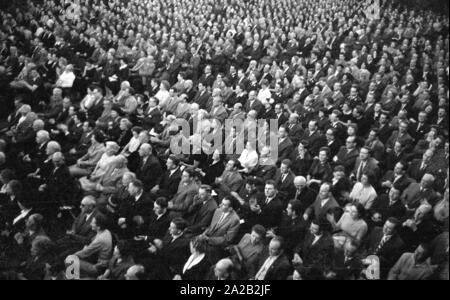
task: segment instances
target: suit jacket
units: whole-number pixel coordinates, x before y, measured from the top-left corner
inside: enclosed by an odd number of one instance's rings
[[[367,240],[366,245],[366,255],[377,255],[380,260],[380,264],[381,278],[385,278],[389,271],[400,257],[404,250],[404,243],[398,234],[394,234],[388,241],[384,243],[382,247],[379,250],[378,247],[384,235],[383,228],[379,227],[375,227],[372,231]]]
[[[127,225],[130,228],[134,228],[133,219],[136,216],[141,216],[144,218],[148,216],[152,212],[153,206],[153,202],[149,195],[144,192],[137,201],[132,196],[128,196],[119,208],[119,216],[126,219]]]
[[[199,104],[200,108],[202,109],[206,109],[206,105],[211,95],[206,91],[202,92],[204,93],[197,92],[193,100],[193,102]]]
[[[395,142],[399,141],[400,142],[401,142],[405,149],[405,151],[408,151],[410,149],[411,149],[413,142],[413,138],[407,133],[401,136],[399,136],[399,132],[398,131],[394,131],[388,140],[385,145],[386,145],[387,148],[394,149]]]
[[[304,213],[308,207],[309,207],[315,202],[317,195],[313,190],[308,187],[304,187],[300,193],[299,194],[297,190],[295,191],[294,200],[299,200],[301,203],[302,209],[302,213]]]
[[[291,271],[291,265],[286,255],[282,254],[276,259],[267,271],[265,275],[264,280],[286,280],[289,275]],[[262,256],[253,275],[253,276],[257,275],[257,274],[264,264],[269,257],[268,252],[266,255]]]
[[[289,157],[294,148],[294,146],[292,142],[289,137],[286,137],[278,146],[278,158],[277,163],[278,165],[281,164],[281,161]]]
[[[338,250],[335,254],[333,260],[333,269],[336,273],[336,280],[357,280],[360,276],[360,274],[364,267],[361,262],[361,258],[357,256],[352,257],[345,261],[345,252],[342,250]]]
[[[259,200],[259,204],[261,208],[261,213],[257,217],[257,222],[254,224],[260,224],[267,228],[272,228],[276,227],[280,224],[283,212],[283,205],[278,195],[267,204],[265,202],[266,198]]]
[[[334,247],[334,243],[333,239],[329,233],[324,232],[320,239],[314,244],[313,243],[315,237],[312,233],[307,233],[304,242],[298,246],[295,252],[299,254],[303,261],[304,266],[308,268],[318,268],[322,270],[327,269],[332,266]]]
[[[204,203],[200,201],[197,195],[194,199],[194,204],[190,209],[191,211],[187,213],[183,216],[188,222],[190,225],[187,230],[195,235],[200,234],[210,225],[215,212],[218,208],[217,204],[215,200],[211,198]]]
[[[439,198],[436,192],[432,188],[421,190],[420,183],[411,183],[407,189],[405,189],[401,197],[402,201],[406,205],[411,209],[415,209],[419,207],[422,201],[425,200],[431,205],[434,206]]]
[[[224,120],[227,118],[228,114],[224,106],[221,106],[217,108],[212,108],[210,114],[211,112],[211,118],[216,119],[222,123],[220,124],[224,124]]]
[[[420,182],[425,173],[429,173],[433,174],[432,169],[432,164],[430,163],[422,170],[420,169],[422,164],[422,159],[414,159],[411,163],[408,169],[408,173],[410,177],[418,182]]]
[[[376,181],[379,175],[379,169],[378,162],[377,160],[373,158],[369,158],[359,175],[361,177],[357,178],[357,181],[360,181],[363,173],[368,172],[372,173],[375,177]],[[358,171],[360,167],[362,162],[359,156],[356,160],[354,169],[353,170],[353,174],[358,177]]]
[[[94,210],[91,215],[87,218],[87,214],[83,213],[80,213],[80,214],[75,220],[72,227],[72,230],[76,236],[79,236],[84,238],[87,240],[93,240],[91,239],[95,236],[95,232],[92,229],[91,225],[92,221],[96,216],[98,214],[98,210]]]
[[[189,246],[190,240],[184,234],[174,240],[170,234],[167,234],[163,241],[163,247],[159,254],[163,261],[169,269],[171,274],[182,274],[183,268],[186,262],[190,255],[190,251]]]
[[[348,152],[346,146],[342,146],[337,155],[336,155],[338,159],[336,163],[341,164],[345,167],[347,175],[348,174],[350,174],[354,169],[356,161],[359,156],[359,150],[355,148]]]
[[[387,124],[384,126],[379,128],[379,132],[378,135],[379,139],[382,143],[386,145],[386,143],[392,134],[394,128],[388,124]]]
[[[385,153],[385,148],[383,143],[378,139],[372,142],[367,142],[366,140],[365,146],[369,147],[371,149],[372,153],[372,155],[376,160],[381,161],[382,161]]]
[[[178,214],[182,214],[186,212],[191,205],[192,205],[194,197],[198,192],[198,185],[194,182],[186,186],[181,182],[180,182],[177,193],[174,196],[171,201],[173,202],[173,206],[171,209],[174,213],[171,215],[175,216],[178,212]]]
[[[143,127],[146,128],[150,129],[152,128],[161,122],[162,118],[162,115],[160,110],[158,109],[160,108],[155,108],[149,112],[144,118],[142,122],[143,123]]]
[[[65,165],[61,166],[61,167],[53,169],[48,176],[46,183],[47,185],[51,200],[58,203],[67,205],[71,205],[76,195],[74,194],[77,192],[76,183],[74,179],[70,173],[68,167]]]
[[[167,212],[158,219],[156,214],[152,213],[146,222],[147,226],[146,227],[148,228],[146,232],[145,233],[146,236],[148,236],[148,240],[152,241],[155,239],[163,239],[167,233],[170,225],[171,219],[170,214]]]
[[[298,145],[301,140],[302,136],[303,136],[304,132],[302,125],[300,123],[296,124],[292,124],[286,123],[285,125],[289,128],[289,132],[288,136],[291,140],[294,145]]]
[[[255,99],[252,104],[250,104],[250,100],[247,101],[245,105],[245,110],[247,113],[252,110],[255,110],[257,113],[257,118],[260,118],[262,115],[264,111],[264,107],[262,103],[259,100]]]
[[[389,196],[388,194],[384,194],[380,196],[379,196],[375,202],[371,210],[375,212],[376,211],[380,213],[381,213],[383,221],[385,222],[388,218],[394,217],[398,219],[399,220],[403,220],[403,217],[404,219],[406,213],[406,209],[404,205],[400,200],[396,201],[393,205],[390,205],[390,201]]]
[[[224,220],[219,225],[219,222],[222,216],[223,212],[221,208],[217,208],[215,212],[212,219],[211,223],[208,227],[203,234],[209,237],[209,244],[212,246],[218,246],[223,247],[227,246],[232,243],[236,236],[239,230],[240,224],[240,220],[238,215],[234,210],[228,213]]]
[[[309,215],[313,213],[315,218],[319,220],[326,221],[326,215],[327,211],[331,208],[339,207],[339,205],[336,201],[332,195],[323,207],[322,208],[320,196],[319,194],[313,204],[305,211]]]
[[[225,194],[231,193],[232,191],[236,192],[239,191],[240,187],[242,186],[243,182],[242,176],[237,172],[230,172],[225,170],[222,175],[222,181],[219,185],[220,192],[224,193]]]
[[[283,177],[279,169],[278,169],[276,175],[274,179],[276,183],[279,194],[282,201],[286,202],[293,198],[295,194],[295,187],[293,183],[294,183],[295,174],[291,171],[288,173],[284,181],[282,181],[282,177]]]
[[[150,190],[156,185],[159,185],[163,174],[163,170],[158,159],[154,155],[150,155],[143,166],[143,159],[141,156],[138,169],[136,171],[136,177],[142,181],[144,185],[144,190],[148,192]]]
[[[160,189],[159,194],[168,198],[172,198],[177,192],[181,179],[182,172],[179,168],[171,175],[170,176],[170,171],[168,170],[164,173],[161,179],[160,185]]]
[[[409,134],[413,137],[416,142],[424,138],[424,137],[430,130],[430,126],[427,124],[421,124],[419,129],[419,122],[410,125],[409,130]]]
[[[326,145],[326,140],[324,136],[319,132],[318,131],[314,132],[311,136],[310,130],[306,129],[301,139],[301,141],[307,141],[309,145],[308,150],[309,148],[309,151],[313,157],[317,156],[319,153],[320,148]]]

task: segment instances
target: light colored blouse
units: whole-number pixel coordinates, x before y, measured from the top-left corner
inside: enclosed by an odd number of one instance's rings
[[[239,161],[243,167],[249,170],[255,167],[257,167],[256,166],[258,162],[258,155],[256,151],[254,150],[250,151],[246,149],[244,149],[241,155],[238,160],[240,160]]]
[[[366,234],[368,230],[368,227],[365,221],[361,219],[357,220],[356,221],[352,219],[349,213],[344,213],[341,218],[337,224],[337,228],[341,229],[344,233],[353,238],[359,241],[363,239]]]
[[[370,210],[373,205],[377,197],[377,194],[375,190],[372,186],[365,187],[362,183],[359,182],[354,185],[352,192],[351,192],[349,197],[353,200],[358,202],[363,205],[366,210]]]

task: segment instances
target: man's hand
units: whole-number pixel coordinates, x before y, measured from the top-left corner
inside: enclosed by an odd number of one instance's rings
[[[392,187],[392,182],[388,180],[388,181],[383,182],[382,185],[383,187],[390,188]]]
[[[309,215],[305,213],[303,216],[303,217],[306,222],[309,218]]]
[[[156,194],[159,190],[159,186],[158,185],[154,186],[151,190],[151,193]]]
[[[144,220],[143,217],[138,215],[138,216],[133,217],[133,222],[136,223],[137,226],[142,226],[144,224]]]

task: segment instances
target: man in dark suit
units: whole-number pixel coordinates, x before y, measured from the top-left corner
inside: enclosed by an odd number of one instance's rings
[[[72,205],[77,192],[75,180],[70,174],[69,170],[65,163],[65,158],[61,152],[57,152],[52,155],[52,161],[53,167],[47,176],[44,177],[45,183],[39,187],[39,191],[44,193],[41,195],[43,200],[42,202],[44,211],[45,211],[51,214],[55,213],[59,210],[55,209],[65,205]],[[44,205],[46,201],[49,205]]]
[[[303,242],[297,246],[294,252],[293,265],[300,265],[310,270],[316,270],[322,273],[326,270],[330,270],[332,266],[332,261],[334,249],[334,241],[330,234],[324,230],[325,223],[320,222],[316,219],[311,222],[310,229]]]
[[[356,147],[356,139],[353,135],[353,137],[348,137],[346,141],[346,145],[341,147],[341,148],[338,153],[333,159],[334,163],[338,165],[342,165],[346,168],[345,169],[348,176],[354,169],[356,161],[359,155],[359,151]]]
[[[149,100],[147,109],[144,112],[142,122],[143,129],[150,130],[160,123],[162,119],[162,114],[159,108],[158,109],[159,101],[157,98],[153,97],[152,96]]]
[[[385,175],[381,181],[382,182],[381,186],[385,188],[389,189],[392,187],[400,191],[400,195],[412,182],[412,181],[406,174],[405,166],[406,164],[405,162],[399,161],[395,166],[393,171],[388,171]]]
[[[140,232],[142,228],[145,223],[144,217],[149,216],[153,207],[153,202],[151,199],[144,191],[143,183],[137,179],[129,184],[128,188],[129,196],[122,204],[119,208],[119,215],[118,224],[121,229],[121,234],[125,237],[134,237],[136,232]]]
[[[146,230],[142,233],[146,236],[143,239],[146,241],[151,241],[155,239],[163,239],[167,232],[170,224],[171,220],[168,210],[168,203],[167,199],[163,197],[160,197],[155,200],[153,211],[150,215],[148,219],[143,219],[145,220]]]
[[[206,109],[206,106],[211,96],[209,92],[207,91],[206,86],[204,82],[199,82],[198,87],[198,91],[195,96],[193,100],[192,99],[193,103],[197,103],[201,109]]]
[[[403,121],[402,120],[399,124],[398,131],[394,131],[388,140],[385,145],[386,145],[387,151],[392,151],[393,147],[394,149],[395,142],[401,142],[407,152],[409,150],[412,148],[413,141],[414,141],[412,137],[408,134],[408,130],[409,126],[407,122]]]
[[[419,111],[417,122],[413,124],[409,127],[409,134],[413,137],[416,142],[424,138],[425,135],[429,132],[431,127],[426,123],[427,121],[427,114],[425,111],[421,111],[420,113]]]
[[[404,248],[404,243],[397,233],[400,223],[397,219],[392,217],[387,219],[383,228],[375,227],[369,236],[365,245],[365,255],[375,255],[379,257],[380,261],[380,276],[382,279],[386,277],[389,271],[399,258],[403,252]]]
[[[152,147],[149,143],[145,143],[140,146],[139,150],[140,162],[136,171],[136,177],[143,182],[144,186],[144,191],[148,192],[153,189],[153,187],[160,184],[163,175],[163,171],[159,161],[152,153]]]
[[[157,196],[157,197],[161,196],[170,199],[176,194],[181,180],[182,173],[179,167],[180,162],[178,158],[172,155],[167,159],[166,165],[167,169],[162,176],[161,180],[159,185],[155,185],[151,191],[151,195],[154,197]]]
[[[304,131],[302,126],[300,122],[299,123],[299,118],[298,114],[294,113],[289,116],[289,121],[285,125],[288,130],[288,136],[291,140],[294,145],[298,145],[303,135],[304,135]]]
[[[268,251],[260,260],[256,268],[255,269],[256,273],[252,276],[255,280],[286,280],[291,270],[291,265],[288,259],[284,253],[284,242],[283,238],[279,237],[273,237],[269,245]]]
[[[190,240],[186,236],[184,232],[187,225],[186,221],[180,218],[177,218],[171,221],[167,235],[162,239],[156,239],[149,243],[149,247],[140,255],[138,255],[137,263],[142,263],[144,266],[151,274],[152,279],[163,279],[170,280],[177,274],[183,274],[183,267],[190,255],[189,244]]]
[[[379,170],[378,161],[371,157],[371,153],[369,147],[364,147],[360,149],[359,157],[356,160],[354,168],[352,174],[359,183],[363,174],[372,174],[374,182],[372,183],[373,185],[377,181],[379,174]]]
[[[249,97],[245,105],[245,110],[247,113],[252,110],[255,110],[257,113],[257,118],[260,118],[264,112],[264,107],[262,103],[257,99],[257,95],[255,91],[250,91],[249,93]]]
[[[275,235],[283,237],[285,241],[285,250],[288,257],[292,258],[294,249],[299,243],[303,241],[306,232],[307,226],[306,221],[302,218],[303,212],[302,207],[302,203],[298,200],[292,200],[287,204],[286,214],[284,215],[279,227],[278,227],[273,230],[269,230],[268,236],[274,237]]]
[[[262,225],[266,228],[272,228],[276,227],[280,224],[283,211],[283,205],[279,198],[277,194],[276,183],[272,180],[268,180],[265,185],[265,199],[260,199],[259,203],[254,205],[250,205],[251,213],[252,224],[258,224]]]
[[[277,103],[275,106],[275,112],[278,122],[278,127],[279,127],[284,124],[288,121],[288,117],[286,115],[284,111],[283,105],[281,103]]]
[[[278,133],[279,136],[278,153],[277,165],[279,166],[283,160],[288,158],[291,154],[294,148],[294,146],[290,138],[288,137],[289,131],[286,126],[280,126]]]
[[[315,192],[307,186],[307,181],[305,177],[301,176],[298,176],[294,178],[294,184],[296,191],[293,199],[296,200],[300,201],[301,205],[301,214],[303,215],[307,208],[311,206],[314,202],[315,201],[317,196],[316,192]]]
[[[380,141],[384,144],[386,144],[394,129],[390,124],[389,121],[389,117],[387,113],[383,112],[380,115],[378,122],[378,136]]]
[[[359,245],[355,240],[347,240],[344,245],[344,249],[338,250],[334,253],[333,262],[333,268],[331,273],[328,273],[326,277],[339,280],[356,280],[360,278],[360,275],[363,268],[363,264],[361,263],[361,259],[357,252]]]
[[[331,128],[328,128],[326,131],[326,136],[327,142],[326,146],[330,149],[330,154],[328,155],[332,158],[337,155],[342,145],[340,141],[337,138],[335,129]]]
[[[386,220],[392,217],[396,218],[396,219],[400,220],[404,218],[406,214],[406,210],[405,206],[400,199],[401,194],[400,190],[399,190],[392,186],[388,194],[385,193],[379,196],[377,200],[371,210],[373,212],[377,212],[381,214],[382,220]]]
[[[432,164],[433,152],[432,150],[428,150],[423,153],[422,159],[414,159],[411,163],[408,169],[408,174],[410,177],[418,182],[422,179],[423,175],[427,173],[432,173]]]
[[[307,221],[312,219],[316,219],[320,222],[326,222],[326,215],[329,209],[334,208],[339,206],[337,202],[334,198],[331,192],[331,187],[329,183],[323,183],[320,188],[319,193],[314,203],[309,206],[305,212],[303,217]]]
[[[211,196],[212,190],[210,186],[206,185],[202,185],[199,189],[198,195],[195,195],[193,204],[188,210],[183,217],[187,220],[189,225],[186,231],[190,234],[196,235],[200,234],[205,231],[208,226],[210,225],[214,214],[218,207],[216,202]]]
[[[282,203],[287,204],[288,201],[293,198],[295,194],[295,190],[294,181],[295,175],[290,169],[292,162],[288,159],[284,159],[281,163],[281,165],[277,172],[275,176],[275,181],[277,186],[278,194]]]
[[[318,131],[317,121],[313,120],[311,120],[308,124],[308,129],[306,130],[301,138],[301,141],[307,141],[309,146],[309,151],[313,157],[318,155],[321,147],[325,146],[326,142],[326,138]]]

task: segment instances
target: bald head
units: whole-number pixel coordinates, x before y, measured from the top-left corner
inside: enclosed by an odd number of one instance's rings
[[[305,186],[306,188],[307,181],[305,177],[301,176],[296,176],[294,179],[294,185],[298,191],[301,191]]]
[[[227,259],[223,259],[216,263],[215,270],[214,269],[215,274],[218,279],[223,279],[228,277],[230,273],[233,266],[233,262],[230,259],[226,258]]]
[[[146,143],[145,143],[141,145],[139,149],[139,153],[141,157],[145,157],[149,156],[152,152],[152,146],[150,144]]]

